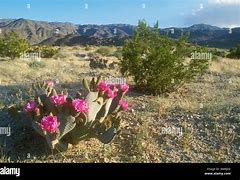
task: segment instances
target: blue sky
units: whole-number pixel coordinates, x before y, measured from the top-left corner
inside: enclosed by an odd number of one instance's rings
[[[203,23],[225,27],[231,27],[240,26],[240,0],[0,0],[0,18],[23,18],[37,20],[49,21],[70,22],[78,24],[109,24],[116,23],[137,24],[139,19],[145,19],[149,25],[153,25],[158,20],[161,27],[175,26],[180,27],[188,26],[199,23]]]

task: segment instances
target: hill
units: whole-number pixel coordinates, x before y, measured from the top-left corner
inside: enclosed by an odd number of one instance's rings
[[[73,46],[74,45],[83,45],[87,44],[92,45],[121,45],[126,38],[132,36],[135,26],[126,24],[93,25],[78,25],[66,22],[65,23],[57,22],[49,22],[29,20],[20,18],[22,19],[4,19],[0,20],[0,27],[2,32],[0,35],[3,36],[10,31],[14,31],[21,35],[22,37],[27,39],[31,44],[40,44],[61,45],[61,44]],[[222,28],[205,24],[196,24],[189,27],[183,28],[174,27],[161,29],[160,30],[161,33],[173,38],[177,38],[183,33],[189,33],[189,42],[207,46],[211,47],[222,48],[231,48],[237,46],[237,44],[240,44],[240,27],[235,28],[231,29],[231,33],[228,28]]]

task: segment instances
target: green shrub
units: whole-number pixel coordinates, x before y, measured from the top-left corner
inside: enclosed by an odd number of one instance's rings
[[[92,52],[90,52],[86,54],[90,57],[92,57],[96,56],[96,54]]]
[[[40,53],[42,58],[50,58],[57,54],[59,51],[59,49],[54,48],[50,46],[33,46],[29,47],[26,51],[28,53]]]
[[[54,56],[56,53],[57,55],[58,49],[55,49],[51,47],[47,46],[43,46],[42,48],[41,46],[41,57],[44,58],[50,58]]]
[[[218,57],[222,57],[222,58],[226,57],[226,50],[214,48],[215,49],[209,49],[209,50],[212,54],[213,61],[214,60],[218,60]]]
[[[179,87],[184,83],[192,79],[197,75],[203,73],[207,69],[208,65],[208,60],[196,60],[192,59],[187,62],[186,57],[190,55],[192,50],[187,48],[188,46],[186,42],[187,38],[186,36],[181,36],[178,40],[174,40],[160,34],[158,28],[158,23],[152,28],[148,27],[145,21],[140,21],[136,29],[132,38],[126,41],[123,47],[123,58],[120,65],[122,75],[133,77],[137,87],[138,88],[145,91],[148,91],[154,94],[159,94],[169,92],[175,90]]]
[[[29,46],[28,42],[24,39],[21,39],[16,33],[12,32],[9,33],[5,36],[7,37],[0,38],[0,57],[8,57],[12,59],[19,57],[17,58],[19,58],[23,52],[24,53],[27,50]]]
[[[220,50],[215,48],[213,51],[213,55],[221,57],[226,57],[226,52],[224,50]]]
[[[230,53],[226,56],[229,58],[233,58],[240,59],[240,44],[235,48],[230,49]]]
[[[46,63],[42,61],[37,61],[35,60],[33,61],[28,64],[30,68],[32,68],[37,69],[46,67]]]
[[[112,53],[112,48],[104,46],[103,46],[96,50],[96,53],[98,53],[102,55],[103,56],[110,56]]]
[[[79,50],[79,46],[74,46],[73,48],[72,46],[72,50]]]
[[[92,50],[91,49],[91,47],[87,45],[86,45],[84,49],[86,51]]]
[[[121,49],[117,49],[113,54],[113,56],[114,56],[119,59],[123,58],[122,57],[122,53]]]

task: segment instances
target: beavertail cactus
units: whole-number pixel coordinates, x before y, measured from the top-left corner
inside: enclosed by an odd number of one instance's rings
[[[89,84],[86,79],[83,79],[83,84],[87,92],[87,96],[84,98],[80,92],[77,92],[75,97],[69,96],[67,92],[57,92],[52,81],[49,81],[41,83],[33,84],[33,89],[35,93],[35,98],[26,103],[23,108],[23,113],[30,114],[31,120],[31,125],[36,132],[45,138],[47,143],[51,149],[57,149],[61,151],[67,150],[69,143],[75,144],[82,140],[89,138],[97,138],[103,143],[109,143],[115,136],[119,128],[120,122],[120,118],[118,114],[121,110],[126,110],[128,107],[128,103],[122,99],[124,95],[129,89],[128,85],[124,84],[119,85],[109,84],[101,80],[101,76],[97,78],[92,78]],[[14,112],[14,107],[10,107],[9,112]],[[28,116],[20,116],[24,118]]]

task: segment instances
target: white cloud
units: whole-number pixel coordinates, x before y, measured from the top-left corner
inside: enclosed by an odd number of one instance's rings
[[[240,0],[209,0],[209,3],[214,4],[240,4]]]
[[[197,9],[192,9],[192,13],[191,13],[194,17],[197,13],[198,12],[204,9],[203,3],[202,5],[201,3]]]
[[[240,26],[240,0],[209,0],[209,3],[205,4],[200,4],[198,9],[193,9],[184,17],[186,17],[185,21],[185,25],[190,25],[195,24],[202,23],[219,26],[222,27],[233,27]]]

